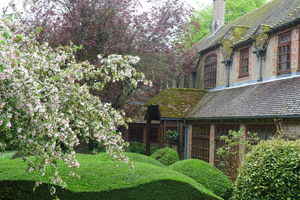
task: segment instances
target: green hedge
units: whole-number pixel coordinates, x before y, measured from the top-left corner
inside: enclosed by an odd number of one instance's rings
[[[125,154],[129,159],[130,161],[135,162],[139,162],[146,163],[154,165],[161,167],[165,167],[162,163],[148,156],[136,153],[125,152]],[[91,156],[91,158],[98,158],[102,161],[113,161],[113,159],[108,154],[104,153],[98,153],[100,154],[92,155],[81,155],[79,154],[80,157],[85,156]]]
[[[171,148],[167,147],[158,150],[151,155],[151,157],[159,161],[163,164],[167,166],[168,166],[180,160],[178,155],[177,151]]]
[[[186,199],[193,200],[220,200],[222,199],[192,179],[182,174],[172,170],[145,163],[138,162],[134,163],[134,169],[129,165],[122,162],[102,161],[98,155],[81,155],[77,157],[81,167],[75,171],[82,177],[79,179],[68,176],[69,170],[63,166],[59,166],[59,171],[63,178],[68,184],[65,190],[57,186],[57,194],[60,199],[67,200],[101,200],[105,199],[114,200],[125,200],[129,199],[134,200],[160,200],[158,199],[167,200],[182,200]],[[49,174],[48,172],[45,177],[40,177],[39,174],[31,173],[32,174],[25,173],[26,165],[21,159],[10,160],[6,159],[0,159],[0,199],[29,200],[51,200],[52,198],[49,194],[48,188],[46,184],[38,188],[33,192],[34,181],[43,181],[48,184]]]
[[[144,143],[136,142],[130,142],[128,147],[125,149],[127,153],[128,152],[129,152],[141,154],[146,154],[146,147]],[[157,150],[159,148],[155,145],[152,145],[151,143],[150,148],[150,154],[151,154]]]
[[[230,197],[231,187],[232,189],[232,184],[228,177],[225,175],[219,170],[213,166],[206,162],[196,159],[188,159],[190,160],[185,160],[177,162],[168,167],[169,168],[173,170],[177,171],[187,176],[192,178],[205,187],[213,192],[217,195],[226,199]]]
[[[247,155],[245,160],[242,164],[236,183],[234,190],[234,198],[238,200],[293,200],[300,199],[300,141],[286,141],[275,139],[274,140],[262,142],[257,146]]]

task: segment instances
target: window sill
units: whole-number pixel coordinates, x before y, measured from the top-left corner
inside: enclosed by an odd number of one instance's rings
[[[284,71],[278,71],[277,74],[278,75],[286,74],[291,73],[291,70],[286,70]],[[299,71],[300,71],[300,70],[299,69]]]
[[[237,77],[240,78],[248,77],[250,75],[248,74],[241,74]]]

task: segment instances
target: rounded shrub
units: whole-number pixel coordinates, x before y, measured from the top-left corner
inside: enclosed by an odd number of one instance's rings
[[[226,199],[230,196],[230,192],[232,187],[232,183],[231,182],[227,176],[223,174],[223,172],[218,169],[210,164],[201,160],[195,159],[188,159],[190,160],[185,160],[177,162],[168,167],[169,168],[181,173],[195,180],[206,188],[210,190],[217,195],[225,199]]]
[[[134,200],[151,200],[155,199],[172,200],[183,200],[187,199],[192,200],[222,200],[222,199],[192,179],[180,173],[165,167],[164,168],[149,164],[140,162],[134,163],[134,167],[123,162],[103,161],[99,159],[99,155],[91,155],[83,154],[77,157],[81,167],[73,170],[82,178],[77,178],[69,175],[70,170],[60,163],[59,166],[59,172],[68,185],[63,189],[57,185],[56,194],[59,199],[68,200],[103,200],[107,199],[112,200],[123,200],[127,199]],[[26,173],[27,164],[21,159],[7,160],[0,160],[0,199],[29,200],[50,200],[54,198],[50,194],[48,186],[51,172],[42,177],[35,173]],[[44,184],[38,187],[33,191],[35,181],[43,181]]]
[[[159,161],[163,164],[167,166],[168,166],[178,161],[179,161],[179,157],[177,151],[171,148],[167,147],[158,150],[151,155],[151,157]]]
[[[251,152],[247,154],[245,161],[242,164],[234,189],[234,199],[241,200],[284,200],[293,200],[300,199],[300,140],[294,141],[285,141],[278,139],[274,139],[274,140],[262,142],[254,148]]]
[[[136,163],[134,162],[139,162],[146,163],[154,165],[161,167],[165,167],[162,163],[148,156],[136,153],[125,152],[125,154],[129,159],[130,161]],[[98,153],[100,154],[92,155],[77,154],[77,158],[80,158],[85,157],[85,158],[89,156],[95,158],[96,158],[104,162],[107,161],[113,161],[113,158],[109,155],[106,153]]]

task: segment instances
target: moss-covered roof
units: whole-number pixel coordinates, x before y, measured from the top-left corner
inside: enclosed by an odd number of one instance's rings
[[[159,105],[160,113],[162,118],[183,118],[189,111],[204,95],[207,92],[203,90],[194,89],[178,88],[170,88],[172,89],[167,89],[162,91],[157,95],[151,99],[147,101],[145,105],[147,106],[154,105]]]
[[[300,17],[300,0],[273,0],[267,4],[225,25],[220,30],[213,34],[208,35],[201,40],[198,44],[198,50],[201,51],[205,50],[217,44],[222,43],[226,38],[231,31],[233,26],[240,27],[249,27],[249,29],[245,32],[243,36],[239,35],[240,38],[236,38],[239,39],[235,42],[238,43],[244,41],[248,39],[253,38],[253,36],[257,31],[260,25],[264,25],[273,28],[293,20]]]

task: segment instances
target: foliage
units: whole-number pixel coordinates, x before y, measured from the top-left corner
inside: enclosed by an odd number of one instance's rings
[[[178,161],[179,161],[179,157],[177,151],[171,148],[167,147],[160,149],[155,152],[151,155],[151,158],[153,158],[159,161],[166,166],[168,166]]]
[[[125,151],[128,152],[136,153],[141,154],[146,154],[146,145],[144,143],[138,142],[130,142],[128,146],[128,147],[125,148]],[[150,154],[154,153],[158,148],[156,145],[151,144],[150,147]]]
[[[30,16],[26,21],[34,27],[43,27],[42,31],[39,37],[40,41],[47,41],[51,46],[66,45],[72,42],[76,45],[82,45],[84,48],[77,52],[77,59],[82,60],[96,61],[97,55],[101,53],[105,57],[111,54],[129,55],[136,55],[140,57],[141,61],[136,67],[145,74],[148,80],[152,80],[154,84],[154,88],[158,90],[169,82],[171,82],[178,73],[176,65],[179,61],[178,56],[173,54],[173,41],[181,34],[186,31],[186,24],[191,11],[184,3],[179,0],[150,0],[141,5],[138,0],[46,0],[39,0],[29,9]],[[106,85],[105,92],[93,91],[93,94],[100,96],[103,101],[107,102],[111,102],[114,108],[123,108],[124,106],[134,94],[134,90],[125,82],[117,82]],[[149,88],[140,87],[145,91],[136,98],[142,98],[143,95],[147,95]],[[147,9],[142,9],[142,7],[150,7]]]
[[[100,157],[105,154],[93,155],[83,155],[76,155],[81,167],[76,169],[76,173],[82,177],[79,179],[69,176],[69,169],[63,165],[59,164],[59,171],[63,178],[68,181],[68,185],[64,190],[57,186],[57,194],[60,199],[69,200],[81,199],[82,200],[88,200],[92,199],[97,200],[107,199],[114,200],[127,199],[138,200],[143,199],[147,200],[154,199],[175,200],[186,199],[197,200],[201,199],[212,200],[221,200],[221,199],[189,177],[175,171],[150,164],[139,162],[134,162],[134,168],[123,162],[115,162],[104,160]],[[21,159],[9,160],[0,160],[0,199],[31,200],[52,199],[46,186],[44,185],[49,183],[47,176],[52,174],[51,169],[44,178],[35,173],[28,174],[24,172],[26,165]],[[45,184],[39,187],[33,192],[32,188],[35,181],[43,181]]]
[[[300,190],[299,186],[300,180],[300,140],[292,141],[286,141],[278,139],[267,141],[263,141],[258,145],[247,155],[245,160],[242,164],[234,189],[234,199],[239,200],[259,200],[263,199],[265,200],[282,199],[291,200],[300,198]]]
[[[7,151],[1,152],[0,150],[0,159],[7,158],[12,158],[12,156],[16,153],[18,152],[14,151]]]
[[[125,154],[129,159],[132,162],[139,162],[146,163],[154,165],[161,167],[166,167],[163,164],[156,160],[148,156],[137,153],[125,152]],[[99,159],[102,161],[112,161],[116,160],[114,159],[106,153],[98,153],[100,154],[95,154],[97,155],[93,157]]]
[[[195,14],[191,20],[192,22],[190,26],[189,27],[189,33],[186,42],[189,43],[193,44],[195,42],[200,41],[203,37],[209,33],[210,33],[210,29],[212,21],[212,5],[208,6],[205,6]],[[268,0],[255,0],[251,1],[245,0],[226,0],[225,22],[226,23],[228,23],[239,17],[244,15],[261,6],[270,1]]]
[[[245,132],[244,130],[241,130],[237,131],[229,131],[228,135],[224,135],[220,137],[220,139],[223,143],[223,144],[217,151],[217,155],[221,161],[220,166],[223,169],[230,175],[232,179],[235,179],[237,176],[239,166],[243,158],[243,156],[242,155],[251,150],[254,143],[255,144],[259,139],[256,133],[252,133],[248,132],[246,139],[245,136]]]
[[[179,135],[177,131],[175,130],[168,130],[167,132],[166,130],[165,136],[167,143],[172,146],[173,145],[177,145],[178,143]]]
[[[95,140],[104,144],[108,153],[125,160],[124,155],[119,153],[123,151],[124,144],[121,133],[117,131],[117,126],[125,126],[126,122],[123,118],[124,114],[116,110],[108,103],[104,103],[89,93],[94,89],[101,90],[109,82],[126,81],[135,88],[138,83],[147,82],[142,73],[137,72],[133,65],[137,64],[140,58],[131,56],[110,55],[106,58],[99,57],[99,66],[93,65],[86,61],[77,63],[74,54],[78,49],[76,46],[51,48],[47,43],[39,43],[36,39],[34,31],[24,25],[18,14],[3,16],[0,21],[0,58],[1,62],[0,85],[0,146],[15,146],[18,150],[28,156],[23,159],[28,161],[29,166],[27,171],[40,171],[41,175],[45,175],[46,165],[54,168],[54,175],[50,182],[54,184],[64,184],[58,173],[57,160],[63,161],[69,168],[80,167],[75,158],[74,148],[81,141]],[[87,84],[82,80],[99,80]],[[35,155],[38,159],[28,159],[29,155]]]
[[[210,164],[201,160],[195,159],[187,159],[189,160],[185,160],[179,161],[173,164],[168,167],[169,168],[176,171],[181,173],[195,180],[206,188],[210,190],[217,195],[225,199],[230,196],[230,192],[232,187],[232,183],[231,182],[225,174]]]

